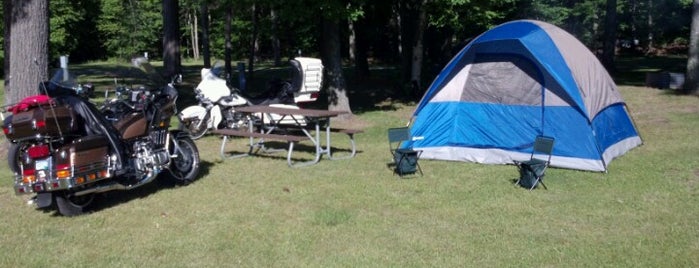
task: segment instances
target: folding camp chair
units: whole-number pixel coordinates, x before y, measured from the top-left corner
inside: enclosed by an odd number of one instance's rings
[[[422,152],[421,150],[414,150],[411,148],[400,148],[402,142],[410,139],[409,127],[402,127],[400,128],[392,128],[388,129],[389,148],[392,155],[394,168],[393,167],[394,174],[397,174],[402,177],[403,175],[416,173],[419,170],[421,177],[423,174],[421,168],[419,165],[418,160]]]
[[[537,187],[539,183],[547,190],[546,186],[543,182],[543,178],[546,170],[550,163],[554,142],[554,138],[543,136],[537,136],[535,140],[532,152],[530,158],[530,160],[522,162],[515,161],[521,177],[517,180],[516,184],[528,189],[531,190]]]

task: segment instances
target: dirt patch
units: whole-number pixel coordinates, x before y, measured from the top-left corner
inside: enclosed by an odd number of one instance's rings
[[[689,180],[687,183],[688,188],[691,190],[696,190],[699,185],[699,169],[695,169],[693,172],[694,177],[689,178]]]
[[[359,117],[353,114],[348,114],[346,115],[342,115],[331,119],[331,126],[334,127],[341,128],[362,129],[366,129],[372,126],[372,124],[363,120]]]
[[[690,114],[699,114],[699,106],[692,104],[687,106],[682,109],[683,112],[686,112]]]
[[[2,138],[1,140],[0,138],[0,160],[6,160],[7,158],[8,148],[10,144],[7,139]]]

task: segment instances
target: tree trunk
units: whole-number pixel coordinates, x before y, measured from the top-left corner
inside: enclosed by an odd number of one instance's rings
[[[355,54],[357,49],[356,46],[357,32],[355,28],[356,21],[352,21],[351,18],[349,21],[348,19],[349,35],[348,41],[349,47],[349,61],[354,64],[356,59]]]
[[[178,0],[163,0],[163,61],[165,72],[165,76],[169,78],[177,74],[181,74],[180,42],[179,37],[180,37],[179,24],[179,7]]]
[[[211,66],[211,61],[209,45],[210,45],[209,40],[209,13],[208,4],[206,0],[201,2],[200,10],[201,18],[201,36],[202,52],[204,67],[209,69]]]
[[[354,57],[355,72],[358,79],[362,79],[370,76],[369,66],[368,61],[368,56],[367,49],[368,51],[367,23],[365,18],[361,18],[353,23],[354,35],[355,36],[354,53],[355,59]]]
[[[248,76],[247,80],[251,82],[254,78],[253,75],[255,60],[257,44],[258,28],[257,17],[257,11],[256,4],[253,3],[251,9],[252,16],[251,19],[252,29],[252,33],[250,43],[248,61]]]
[[[192,47],[193,59],[198,60],[200,56],[199,46],[198,27],[199,29],[198,20],[198,16],[196,16],[196,11],[192,10],[195,14],[190,14],[191,28],[192,29],[190,33],[192,41]]]
[[[653,7],[653,0],[648,0],[647,13],[648,14],[647,21],[647,27],[648,31],[647,36],[647,52],[649,53],[653,53],[655,52],[653,40],[653,23],[654,25],[653,18],[653,12],[655,12],[654,8]]]
[[[229,85],[231,84],[231,80],[232,68],[231,63],[232,57],[231,52],[232,54],[232,35],[231,37],[233,14],[233,8],[231,3],[228,3],[226,9],[226,15],[224,28],[225,44],[225,48],[224,55],[225,59],[226,79]],[[241,88],[240,90],[246,90]]]
[[[280,40],[278,34],[278,28],[279,30],[278,23],[279,23],[277,13],[275,9],[276,8],[272,8],[270,12],[271,26],[271,38],[273,53],[274,66],[281,66],[281,51]]]
[[[325,84],[327,87],[329,110],[347,111],[351,113],[345,80],[342,69],[341,48],[339,31],[340,32],[339,24],[336,20],[324,19],[322,23],[322,40],[320,45],[323,64],[325,67]]]
[[[419,8],[419,13],[416,30],[414,41],[412,49],[411,78],[411,83],[413,86],[411,93],[414,97],[419,97],[422,89],[421,80],[421,69],[423,61],[424,50],[423,45],[423,38],[427,23],[427,17],[425,4],[427,3],[427,0],[423,0]]]
[[[10,33],[12,18],[11,13],[12,15],[12,1],[5,0],[7,1],[3,1],[3,6],[4,30],[3,37],[4,35],[3,41],[4,40],[3,44],[4,64],[3,70],[4,82],[4,87],[5,89],[9,88],[9,75],[10,69],[9,71],[10,63],[10,44],[11,42]]]
[[[690,34],[689,52],[688,57],[686,77],[684,87],[684,91],[689,94],[699,95],[699,0],[693,0],[692,18]]]
[[[401,63],[402,67],[402,82],[409,82],[412,69],[412,47],[414,39],[415,27],[413,20],[416,17],[412,15],[414,13],[412,9],[411,1],[399,1],[399,14],[400,40]]]
[[[617,14],[616,8],[617,8],[617,0],[607,0],[606,2],[605,29],[603,41],[603,51],[601,61],[604,67],[611,73],[615,73],[616,70],[614,61],[616,44],[617,22],[616,16]]]
[[[12,23],[4,27],[11,27],[10,33],[17,33],[10,35],[10,55],[13,60],[10,63],[8,79],[9,83],[5,90],[5,98],[6,104],[15,103],[28,96],[36,94],[39,83],[48,80],[48,72],[49,14],[48,1],[38,0],[12,0],[11,14]]]

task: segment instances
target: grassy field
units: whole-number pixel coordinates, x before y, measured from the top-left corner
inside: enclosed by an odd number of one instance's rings
[[[385,166],[390,160],[386,135],[387,127],[404,125],[414,107],[409,103],[386,100],[358,107],[352,123],[365,126],[366,132],[357,136],[359,152],[355,159],[332,161],[326,159],[311,167],[292,169],[287,167],[282,154],[221,161],[218,154],[219,138],[210,136],[196,142],[203,160],[200,179],[185,187],[174,187],[165,183],[156,183],[128,192],[112,192],[101,197],[93,212],[80,217],[68,218],[36,210],[26,204],[29,196],[16,196],[12,189],[12,179],[6,165],[0,165],[0,267],[427,267],[699,267],[699,98],[638,86],[621,85],[621,89],[645,143],[612,162],[607,174],[551,168],[547,173],[547,190],[526,191],[511,184],[517,174],[515,166],[431,161],[421,161],[425,175],[400,179]],[[352,89],[352,100],[379,98],[365,91]],[[333,138],[337,149],[346,148],[344,135]],[[240,151],[244,149],[241,142],[229,149]],[[300,158],[312,156],[302,152]]]

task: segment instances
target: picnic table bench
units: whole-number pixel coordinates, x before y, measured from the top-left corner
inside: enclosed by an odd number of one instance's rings
[[[236,109],[240,112],[260,113],[264,118],[265,114],[273,113],[281,115],[280,120],[267,120],[266,124],[264,119],[255,122],[251,121],[249,130],[220,129],[211,132],[223,136],[223,141],[221,147],[221,152],[222,158],[231,158],[246,156],[252,154],[256,149],[271,152],[264,145],[265,140],[274,140],[285,141],[288,143],[287,158],[287,162],[290,167],[294,167],[310,165],[319,162],[322,154],[326,154],[329,159],[334,160],[351,158],[356,155],[356,145],[354,139],[354,135],[363,132],[363,130],[357,129],[330,127],[328,118],[344,113],[344,112],[322,110],[304,109],[294,109],[266,106],[249,106]],[[308,140],[314,144],[315,150],[315,158],[309,161],[294,163],[291,158],[295,143]],[[350,142],[350,151],[349,155],[338,157],[333,157],[331,150],[331,142],[330,133],[340,133],[348,135]],[[250,138],[250,147],[248,153],[230,155],[226,157],[225,146],[229,136],[246,137]],[[254,131],[252,127],[254,123],[262,124],[261,131],[259,132]],[[321,134],[324,130],[326,138],[325,147],[321,143]],[[294,122],[290,124],[281,122]],[[305,122],[310,122],[310,124],[305,124]],[[292,120],[283,120],[287,118]],[[258,141],[254,142],[257,137]]]
[[[293,152],[294,144],[305,140],[309,140],[310,138],[306,136],[294,135],[287,135],[255,132],[230,129],[218,129],[211,132],[223,136],[223,140],[220,149],[221,158],[234,158],[248,156],[252,154],[256,150],[262,149],[266,151],[268,150],[264,147],[264,139],[285,141],[288,143],[287,158],[287,162],[289,166],[295,166],[295,165],[291,157]],[[251,138],[250,143],[250,147],[247,153],[237,154],[226,156],[225,148],[229,136],[246,137]],[[261,139],[256,143],[254,142],[254,138]]]

